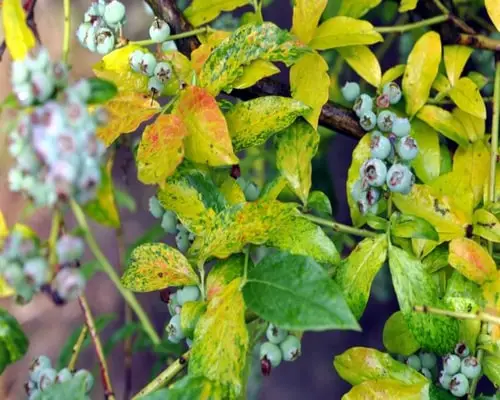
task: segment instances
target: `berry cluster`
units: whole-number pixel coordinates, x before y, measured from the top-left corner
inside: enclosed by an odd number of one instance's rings
[[[342,94],[347,101],[354,102],[353,109],[359,118],[361,127],[367,131],[371,131],[371,140],[370,144],[371,158],[365,161],[360,168],[360,178],[354,185],[351,193],[361,213],[377,212],[377,204],[380,199],[385,188],[391,192],[406,194],[410,192],[415,179],[410,167],[410,163],[418,154],[418,147],[415,139],[410,136],[411,130],[410,121],[406,118],[399,117],[393,112],[389,110],[390,106],[398,103],[403,96],[400,87],[394,82],[387,83],[383,88],[382,92],[375,100],[366,93],[360,94],[360,88],[358,84],[353,82],[347,82],[342,89]]]
[[[84,22],[80,24],[77,30],[77,37],[82,46],[93,52],[105,55],[109,53],[114,49],[117,42],[117,37],[126,21],[126,12],[125,5],[117,0],[113,0],[108,3],[104,0],[94,0],[84,15]]]
[[[481,366],[479,360],[473,356],[469,355],[471,350],[463,343],[458,343],[455,348],[454,354],[448,354],[443,357],[443,369],[440,371],[439,380],[440,385],[445,389],[449,390],[454,397],[461,397],[467,394],[469,389],[470,381],[478,377],[481,373]]]
[[[64,368],[59,371],[53,368],[52,369],[51,360],[47,357],[42,355],[35,359],[32,363],[29,370],[29,380],[25,385],[25,389],[28,396],[29,400],[34,400],[43,398],[43,392],[53,385],[55,385],[69,381],[74,378],[79,378],[84,380],[87,395],[91,390],[94,384],[94,379],[91,373],[85,369],[81,369],[73,373],[68,368]]]
[[[256,201],[260,194],[260,190],[259,189],[253,182],[249,181],[242,177],[237,177],[236,181],[244,193],[245,197],[247,201]]]
[[[295,361],[301,354],[301,341],[297,336],[289,334],[286,330],[280,328],[270,323],[266,332],[267,341],[261,344],[260,349],[261,370],[262,374],[266,376],[270,375],[272,368],[278,367],[282,360],[287,361]]]
[[[162,61],[158,62],[154,55],[148,52],[144,52],[140,50],[136,50],[129,56],[129,64],[134,71],[145,75],[149,77],[148,84],[148,90],[156,96],[162,92],[166,83],[171,79],[173,71],[170,63]],[[168,27],[168,23],[164,25]]]
[[[161,220],[161,226],[167,233],[176,235],[175,240],[179,250],[184,253],[188,250],[195,238],[195,235],[189,231],[183,225],[179,223],[174,212],[164,209],[158,200],[156,196],[152,196],[149,200],[149,209],[151,214],[156,218]]]
[[[168,303],[169,311],[172,317],[165,328],[168,336],[168,340],[173,343],[180,343],[181,340],[186,338],[186,343],[190,347],[192,343],[192,339],[186,337],[185,333],[181,330],[181,313],[182,307],[185,303],[197,301],[200,297],[200,292],[197,286],[185,286],[169,296]]]
[[[421,351],[417,354],[410,355],[410,356],[402,360],[409,366],[419,372],[427,378],[433,382],[437,376],[437,357],[434,353]]]

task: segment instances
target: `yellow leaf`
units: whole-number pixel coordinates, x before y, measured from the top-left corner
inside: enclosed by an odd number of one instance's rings
[[[481,245],[470,239],[466,238],[456,238],[451,241],[449,245],[449,253],[448,260],[449,264],[468,279],[480,285],[487,281],[493,280],[496,276],[496,266],[495,262],[485,249]]]
[[[383,41],[382,35],[376,31],[372,24],[366,21],[356,19],[348,17],[339,16],[328,19],[324,22],[316,29],[314,37],[310,43],[311,47],[317,50],[322,50],[341,47],[357,45],[368,45]]]
[[[231,177],[227,177],[223,182],[219,188],[220,191],[227,201],[229,205],[234,205],[246,202],[245,196],[243,191],[239,185],[236,180]]]
[[[473,219],[473,234],[484,238],[493,242],[500,243],[500,222],[496,216],[488,211],[484,209],[479,209],[474,212]]]
[[[403,91],[406,101],[406,111],[410,116],[414,116],[425,104],[429,96],[433,81],[435,80],[441,60],[441,40],[439,34],[432,31],[423,35],[416,43],[409,56],[402,83]]]
[[[440,73],[439,72],[431,87],[441,93],[448,93],[452,86],[448,78],[444,75]]]
[[[109,122],[103,127],[97,129],[97,136],[108,146],[116,140],[121,134],[130,133],[136,130],[140,124],[147,120],[160,111],[160,107],[157,101],[152,101],[150,97],[136,93],[121,93],[103,106],[109,114]]]
[[[184,84],[191,84],[195,76],[195,72],[189,59],[179,51],[174,51],[170,50],[164,52],[158,60],[165,61],[171,64],[174,72],[171,78],[165,86],[165,87],[161,94],[168,96],[178,94],[180,87]]]
[[[297,63],[293,65],[290,71],[290,82],[292,97],[311,107],[311,110],[303,117],[316,129],[323,105],[328,101],[330,81],[328,73],[328,65],[321,55],[317,53],[311,53],[303,56]]]
[[[463,76],[449,92],[449,95],[456,105],[466,112],[478,118],[486,119],[486,107],[484,101],[478,88],[470,78],[464,77]]]
[[[457,107],[453,109],[452,114],[454,118],[460,122],[464,126],[464,131],[468,134],[469,142],[473,143],[484,138],[485,132],[485,120],[474,116],[465,111],[464,111]]]
[[[473,49],[469,47],[457,45],[449,45],[444,47],[444,62],[448,78],[452,86],[454,86],[460,77],[462,73],[466,63],[473,51]]]
[[[371,50],[366,46],[352,46],[348,47],[342,47],[337,50],[347,63],[355,70],[357,74],[367,82],[376,87],[380,86],[381,78],[381,68],[377,58]]]
[[[417,119],[412,120],[412,135],[418,144],[419,152],[412,165],[418,178],[424,183],[428,183],[439,177],[440,173],[441,156],[438,133],[428,125]]]
[[[196,27],[207,23],[216,18],[223,11],[231,11],[239,7],[242,7],[250,2],[247,0],[194,0],[184,12],[184,14],[191,24]]]
[[[366,381],[354,387],[346,394],[342,398],[342,400],[385,400],[389,399],[406,400],[420,400],[429,398],[429,383],[409,384],[402,383],[392,379],[380,379],[378,380]]]
[[[244,89],[252,86],[260,80],[266,77],[274,75],[280,72],[280,69],[272,63],[268,61],[262,60],[255,60],[249,65],[244,67],[242,75],[232,84],[235,89]]]
[[[2,16],[3,26],[5,37],[6,46],[14,60],[21,60],[26,57],[30,49],[35,46],[35,38],[31,30],[26,23],[26,16],[23,7],[22,0],[3,0]]]
[[[440,176],[429,184],[433,194],[446,200],[451,208],[458,211],[459,209],[463,214],[465,219],[468,221],[472,221],[472,214],[474,206],[474,195],[472,190],[468,183],[464,181],[461,175],[454,171],[450,172]]]
[[[226,121],[216,102],[215,98],[209,94],[206,90],[195,86],[190,86],[183,91],[173,113],[180,117],[186,127],[188,135],[184,141],[186,158],[194,162],[205,164],[212,166],[219,166],[236,164],[239,160],[234,153]]]
[[[400,12],[404,12],[413,10],[416,8],[418,1],[419,0],[402,0],[400,4],[399,11]]]
[[[0,211],[0,247],[3,246],[3,243],[5,239],[8,235],[9,234],[9,230],[4,216],[3,212]]]
[[[337,15],[342,16],[346,16],[354,18],[359,18],[365,15],[366,13],[380,4],[382,0],[342,0],[339,11],[338,11]]]
[[[225,31],[213,31],[215,32],[208,33],[201,45],[191,52],[191,63],[194,70],[198,75],[201,71],[203,65],[210,55],[214,47],[218,45],[226,38],[230,36],[231,32]]]
[[[467,132],[461,122],[453,116],[453,114],[439,107],[431,105],[424,105],[417,114],[417,118],[425,122],[440,133],[446,137],[465,147],[469,144]]]
[[[175,115],[172,114],[168,115],[160,115],[155,122],[144,130],[138,150],[137,157],[138,179],[145,184],[155,184],[164,182],[166,178],[173,174],[178,166],[182,161],[184,157],[184,146],[183,141],[188,132],[181,119]]]
[[[0,277],[0,298],[4,298],[12,296],[15,292],[15,290],[9,286],[1,276]]]
[[[500,3],[496,0],[485,0],[485,6],[488,13],[491,19],[498,31],[500,31]]]
[[[380,86],[381,88],[386,84],[395,80],[404,74],[405,68],[406,70],[406,65],[404,64],[400,64],[391,68],[384,73],[381,79]]]
[[[293,10],[293,21],[291,31],[294,34],[305,44],[309,43],[314,36],[314,34],[321,16],[329,0],[295,0]]]

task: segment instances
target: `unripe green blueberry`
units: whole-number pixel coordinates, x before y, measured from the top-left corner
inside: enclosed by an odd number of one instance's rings
[[[373,107],[373,102],[372,98],[368,95],[364,93],[363,92],[356,100],[353,106],[353,109],[358,117],[361,117],[365,112],[372,111]]]
[[[112,25],[116,24],[120,22],[125,18],[126,10],[125,5],[119,1],[113,0],[105,6],[104,15],[103,14],[104,19],[107,24]]]
[[[269,342],[273,343],[274,344],[278,344],[282,342],[288,335],[288,331],[285,330],[278,327],[273,324],[269,324],[269,325],[266,331],[266,336]]]
[[[34,94],[33,87],[30,83],[26,82],[14,86],[13,91],[18,101],[21,106],[26,107],[32,105],[35,100],[35,96]]]
[[[200,292],[198,287],[196,286],[186,286],[181,289],[180,289],[176,292],[177,296],[177,301],[180,306],[182,306],[186,303],[192,301],[196,301],[198,300],[200,296]]]
[[[164,88],[164,84],[158,79],[154,76],[153,76],[149,78],[148,83],[148,91],[152,92],[154,94],[152,95],[157,95],[161,93],[162,92]]]
[[[12,62],[11,69],[12,73],[11,74],[11,81],[13,85],[17,85],[25,82],[28,81],[29,76],[30,72],[28,67],[24,61],[19,60],[15,60]]]
[[[356,82],[346,82],[344,86],[342,87],[341,92],[345,100],[349,102],[352,102],[356,100],[360,94],[360,87],[358,83]]]
[[[63,368],[63,369],[59,371],[55,380],[55,382],[56,384],[65,382],[70,380],[73,378],[73,374],[71,372],[68,368]]]
[[[96,44],[96,50],[99,54],[104,55],[108,54],[114,49],[115,45],[115,38],[113,33],[110,29],[106,28],[101,28],[97,31]]]
[[[244,191],[244,194],[247,201],[253,201],[257,200],[260,194],[260,192],[258,188],[253,182],[249,182]]]
[[[86,393],[88,393],[92,390],[94,383],[94,378],[92,374],[88,371],[84,369],[79,369],[74,375],[75,378],[83,377],[83,379],[85,383],[85,387]]]
[[[59,271],[56,276],[54,281],[55,289],[56,291],[63,300],[68,301],[74,300],[82,294],[85,287],[85,278],[79,270],[72,268],[64,268]]]
[[[36,289],[40,288],[44,284],[48,282],[49,276],[49,266],[46,260],[42,257],[38,257],[27,260],[24,265],[24,274],[26,278],[28,283]]]
[[[444,389],[449,390],[452,377],[452,375],[448,375],[444,370],[441,370],[438,379],[440,384]]]
[[[383,132],[390,132],[393,128],[393,124],[396,118],[397,118],[395,114],[392,112],[388,110],[383,110],[378,114],[377,121],[377,125],[379,129]]]
[[[154,42],[159,43],[163,42],[167,39],[170,34],[170,26],[164,21],[159,19],[155,19],[149,30],[149,33],[150,37]]]
[[[281,363],[282,359],[282,354],[281,350],[277,345],[270,342],[263,342],[260,347],[260,359],[266,359],[270,362],[272,367],[275,368]]]
[[[390,191],[404,194],[408,194],[411,190],[413,183],[414,178],[412,173],[408,167],[402,164],[393,164],[387,173],[386,182],[388,187]]]
[[[414,354],[414,355],[409,356],[407,360],[406,359],[406,364],[412,368],[418,371],[422,368],[422,365],[419,357],[418,356]]]
[[[158,79],[160,82],[165,83],[171,78],[172,74],[172,68],[169,62],[161,62],[156,65],[154,72],[154,77]]]
[[[44,368],[40,373],[38,379],[38,386],[41,391],[43,391],[54,384],[55,381],[57,376],[57,372],[55,369],[51,368]]]
[[[455,347],[454,351],[456,355],[457,355],[461,358],[464,358],[470,355],[470,350],[468,346],[464,343],[463,342],[459,342]]]
[[[387,158],[390,155],[392,147],[390,140],[378,131],[374,131],[371,135],[371,139],[370,143],[371,157],[376,158],[383,160]]]
[[[161,224],[161,226],[165,231],[166,232],[170,234],[175,234],[176,232],[177,216],[176,218],[176,214],[169,210],[165,210],[163,214]]]
[[[400,118],[396,117],[393,122],[392,125],[392,131],[396,136],[401,137],[408,136],[411,132],[411,126],[410,121],[406,118]]]
[[[83,257],[84,249],[84,244],[83,240],[79,237],[74,236],[69,234],[64,234],[57,240],[56,247],[56,252],[58,259],[59,263],[63,264],[79,260]]]
[[[296,336],[292,335],[288,335],[283,342],[279,344],[282,353],[283,361],[295,361],[301,354],[301,341]]]
[[[176,51],[178,50],[176,45],[175,42],[176,41],[170,40],[169,41],[163,42],[162,45],[162,50],[163,52]]]
[[[388,95],[390,103],[390,104],[394,104],[398,103],[401,99],[402,97],[402,93],[401,89],[397,83],[393,82],[388,82],[390,83],[385,84],[383,88],[383,94],[384,94]]]
[[[162,218],[162,217],[165,212],[165,211],[158,200],[159,199],[155,196],[151,196],[149,200],[149,210],[152,215],[156,218]]]
[[[144,54],[145,53],[140,50],[136,50],[130,54],[129,59],[129,63],[132,69],[136,72],[141,72],[140,67],[141,62],[144,55]]]
[[[149,53],[145,53],[140,63],[140,71],[144,74],[148,76],[152,76],[154,73],[155,67],[156,69],[157,62],[153,54]]]
[[[29,368],[29,379],[34,382],[38,382],[40,373],[44,370],[48,368],[51,368],[51,360],[47,356],[41,355],[34,359],[31,364]]]
[[[377,117],[373,111],[365,111],[360,117],[360,124],[362,128],[366,131],[372,130],[376,125],[377,121]]]
[[[426,377],[428,379],[432,381],[433,380],[433,376],[431,371],[427,368],[423,367],[420,371],[420,373]]]
[[[168,340],[174,343],[179,343],[180,341],[181,340],[185,338],[185,336],[182,331],[181,326],[181,322],[180,315],[176,313],[170,320],[165,329],[168,335]]]
[[[81,45],[86,47],[87,45],[86,43],[89,32],[93,25],[89,22],[85,22],[80,24],[78,28],[76,33],[78,40],[79,41]]]
[[[387,168],[384,162],[376,158],[371,159],[367,160],[361,165],[360,172],[361,179],[366,181],[370,186],[379,187],[385,183],[387,174]]]
[[[2,272],[3,277],[8,284],[12,287],[15,287],[24,281],[24,275],[22,267],[17,263],[9,263]]]
[[[178,232],[175,238],[178,250],[184,253],[188,250],[190,244],[189,241],[189,234],[185,232],[179,231],[181,232]]]
[[[98,27],[97,27],[93,25],[88,29],[86,38],[85,43],[85,45],[89,51],[94,52],[98,51],[97,50],[97,35]]]
[[[446,374],[451,375],[458,373],[461,367],[461,361],[459,357],[457,355],[453,354],[447,354],[443,359],[443,370],[444,370]]]
[[[413,137],[409,136],[404,136],[399,139],[396,145],[396,150],[401,159],[405,161],[410,161],[416,158],[418,154],[419,149],[417,143]]]
[[[469,382],[466,376],[460,373],[459,373],[455,375],[451,378],[449,389],[452,395],[456,397],[460,397],[464,396],[468,393],[469,387]]]
[[[477,358],[473,356],[467,356],[462,360],[461,365],[460,372],[466,376],[467,378],[472,379],[476,378],[480,375],[481,371],[481,366]]]
[[[437,358],[435,354],[431,352],[427,352],[421,351],[419,355],[421,362],[423,368],[426,368],[430,370],[434,368],[435,367],[437,362]]]
[[[26,66],[33,72],[38,71],[42,71],[46,70],[50,63],[50,55],[46,47],[37,47],[30,51],[28,55],[25,60]]]

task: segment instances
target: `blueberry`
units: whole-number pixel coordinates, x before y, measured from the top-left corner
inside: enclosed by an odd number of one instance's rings
[[[42,399],[42,395],[40,390],[36,389],[29,393],[29,395],[28,400],[40,400]]]
[[[406,359],[406,364],[412,368],[418,371],[422,368],[422,365],[419,357],[418,356],[414,354],[414,355],[409,356],[407,360]]]
[[[164,88],[164,84],[159,79],[154,76],[153,76],[149,78],[148,83],[148,91],[152,92],[154,94],[152,95],[157,95],[161,93],[162,92]]]
[[[376,125],[377,121],[377,117],[373,111],[365,111],[360,117],[360,124],[362,128],[366,131],[372,130]]]
[[[30,51],[29,55],[26,58],[25,62],[27,67],[33,72],[38,71],[40,72],[46,70],[50,63],[50,55],[48,51],[45,47],[37,47]]]
[[[478,360],[478,359],[473,356],[467,356],[462,360],[460,369],[461,373],[467,377],[467,378],[472,379],[476,378],[480,375],[481,371],[481,366]]]
[[[149,200],[149,210],[152,215],[156,218],[162,218],[162,217],[165,212],[165,211],[158,200],[159,199],[155,196],[151,196]]]
[[[409,118],[395,118],[392,125],[392,131],[396,136],[401,137],[408,136],[411,132],[411,125],[408,119]]]
[[[358,179],[354,184],[351,190],[351,195],[353,199],[353,200],[357,201],[366,197],[366,188],[365,188],[361,179]]]
[[[144,53],[140,50],[136,50],[130,54],[129,59],[129,63],[132,69],[136,72],[140,72],[140,66]]]
[[[92,26],[87,30],[87,35],[85,41],[85,45],[89,51],[94,52],[98,51],[97,50],[97,35],[98,27],[94,26]]]
[[[83,293],[85,286],[85,279],[80,271],[76,269],[72,268],[64,268],[59,271],[55,277],[54,282],[55,290],[64,301],[70,301],[75,299]]]
[[[169,62],[161,62],[156,65],[154,72],[154,77],[156,77],[160,82],[165,83],[171,78],[172,74],[172,68]]]
[[[25,282],[22,282],[19,284],[14,288],[16,292],[16,303],[23,305],[29,303],[33,297],[34,293],[32,286]]]
[[[57,240],[56,247],[56,251],[59,263],[63,264],[79,260],[83,257],[84,249],[84,244],[83,240],[79,237],[74,236],[69,234],[64,234]]]
[[[452,395],[456,397],[461,397],[466,395],[469,389],[469,382],[466,376],[460,373],[454,375],[451,380],[449,389]]]
[[[378,188],[372,187],[370,187],[366,192],[366,200],[368,204],[369,208],[377,204],[381,197],[381,192]]]
[[[288,332],[285,330],[280,328],[270,323],[266,331],[266,336],[269,342],[273,343],[274,344],[278,344],[282,342],[288,335]]]
[[[443,368],[446,374],[451,375],[458,373],[461,367],[461,361],[459,357],[453,354],[447,354],[443,359]]]
[[[163,42],[167,39],[170,34],[170,26],[164,21],[159,19],[155,19],[149,30],[149,33],[150,37],[154,42],[159,43]]]
[[[404,136],[399,139],[396,145],[396,150],[401,159],[405,161],[410,161],[417,157],[419,149],[417,144],[415,140],[410,136]]]
[[[39,374],[37,383],[40,390],[43,391],[45,390],[52,385],[53,385],[57,376],[57,372],[55,369],[51,368],[44,368]]]
[[[154,73],[155,67],[156,69],[157,62],[153,54],[149,53],[145,53],[140,63],[140,71],[144,74],[148,76],[152,76]]]
[[[68,381],[72,379],[73,375],[69,369],[68,368],[64,368],[58,372],[55,382],[56,384],[58,383],[62,383]]]
[[[21,284],[24,280],[24,276],[22,267],[17,263],[11,263],[6,266],[2,272],[3,277],[10,287],[15,287]]]
[[[175,293],[170,295],[168,303],[168,308],[171,315],[174,316],[175,314],[179,314],[180,310],[180,307],[177,298],[177,293]]]
[[[270,342],[263,342],[260,347],[260,360],[267,359],[270,363],[273,368],[278,367],[282,360],[282,354],[281,350],[277,345]]]
[[[87,10],[84,15],[84,21],[89,23],[93,23],[99,20],[104,14],[104,9],[96,2],[92,4],[91,4]]]
[[[189,241],[189,234],[186,232],[182,231],[178,232],[175,238],[177,246],[179,250],[180,251],[184,253],[188,250],[190,244]]]
[[[78,40],[82,46],[87,46],[87,38],[91,28],[92,28],[92,24],[89,22],[85,22],[80,24],[78,28],[76,33]]]
[[[176,292],[177,296],[177,301],[180,306],[183,306],[185,303],[198,300],[200,296],[200,292],[197,286],[186,286],[181,289],[180,289]]]
[[[401,99],[402,97],[402,93],[401,89],[397,83],[393,82],[388,82],[390,83],[385,84],[383,88],[383,94],[388,95],[390,103],[390,104],[394,104],[398,103]]]
[[[358,117],[362,117],[360,116],[366,112],[371,111],[372,111],[373,107],[373,101],[372,99],[369,95],[362,93],[356,100],[353,106],[353,109]]]
[[[357,99],[360,94],[360,87],[358,83],[354,82],[346,82],[344,86],[343,86],[341,90],[342,94],[346,101],[351,102],[352,102]]]
[[[91,96],[92,92],[91,83],[86,79],[81,79],[71,86],[70,90],[67,91],[69,99],[73,98],[72,94],[73,95],[78,98],[81,102],[86,103]]]
[[[390,140],[378,131],[374,131],[371,135],[371,139],[370,144],[371,155],[373,158],[377,158],[382,160],[387,158],[390,155],[392,147]]]
[[[383,110],[378,114],[377,121],[377,125],[379,129],[383,132],[390,132],[393,128],[393,124],[396,118],[397,118],[395,114],[392,112],[388,110]]]
[[[387,94],[383,94],[379,96],[378,96],[376,100],[376,106],[381,109],[384,109],[389,107],[390,105],[389,97]]]
[[[177,47],[174,40],[170,40],[163,43],[162,44],[162,51],[165,52],[173,51],[177,51]]]
[[[119,23],[125,18],[126,10],[124,4],[117,0],[113,0],[105,6],[104,15],[103,14],[104,19],[107,24],[112,25]]]
[[[101,28],[97,31],[96,42],[96,52],[102,55],[105,55],[109,53],[114,49],[115,45],[115,38],[113,33],[110,29],[106,28]]]
[[[165,231],[166,232],[170,234],[175,234],[176,232],[176,227],[177,219],[176,214],[169,210],[165,210],[163,215],[162,217],[161,226]]]
[[[362,198],[358,200],[357,199],[356,204],[358,209],[360,213],[360,214],[365,215],[370,211],[370,206],[366,198]]]
[[[444,389],[449,390],[452,377],[452,376],[447,374],[444,370],[441,370],[438,379],[440,384]]]
[[[193,342],[193,340],[189,338],[186,338],[186,343],[189,349],[190,347],[191,349]]]
[[[459,342],[455,347],[454,351],[456,355],[457,355],[461,358],[467,357],[470,353],[470,350],[466,344],[462,342]]]
[[[168,340],[174,343],[179,343],[181,339],[182,341],[185,337],[181,329],[181,322],[180,315],[176,313],[170,320],[165,329],[168,335]]]
[[[437,358],[435,354],[431,352],[427,352],[421,351],[419,355],[422,365],[423,368],[432,369],[436,366],[437,360]]]
[[[27,280],[27,282],[37,290],[44,284],[48,282],[49,276],[49,266],[46,260],[40,256],[36,258],[32,258],[25,262],[24,267],[24,274]]]
[[[68,77],[68,68],[66,64],[62,62],[57,62],[53,64],[52,68],[52,72],[54,80],[55,85],[59,88],[63,88],[67,85]]]
[[[34,359],[31,364],[29,368],[29,377],[31,381],[36,382],[39,380],[39,376],[41,372],[42,371],[48,368],[51,368],[51,361],[49,357],[42,355]]]
[[[260,192],[258,188],[253,182],[249,182],[244,191],[244,193],[246,200],[251,202],[257,200],[260,194]]]
[[[413,183],[414,179],[413,175],[408,167],[404,165],[400,164],[393,164],[387,173],[386,182],[390,191],[404,194],[408,194],[411,190]]]
[[[85,383],[85,387],[86,393],[90,392],[94,384],[94,378],[92,374],[88,371],[84,369],[79,369],[74,375],[75,378],[83,377],[83,379]]]
[[[25,391],[28,396],[31,396],[34,392],[38,391],[36,382],[31,381],[33,380],[27,380],[29,381],[25,382],[24,387]]]
[[[33,104],[35,97],[33,87],[30,83],[26,82],[14,86],[13,91],[20,105],[24,107],[27,107]]]
[[[431,371],[427,368],[423,367],[420,372],[423,375],[428,379],[432,381],[433,379],[433,377]]]
[[[371,186],[378,187],[382,186],[385,182],[387,174],[387,168],[384,162],[376,158],[371,159],[367,160],[361,165],[360,174],[361,178],[367,182]]]
[[[11,77],[11,81],[13,85],[17,85],[25,82],[28,81],[29,76],[30,72],[28,67],[24,61],[16,60],[14,60],[11,67],[12,71]]]
[[[292,335],[288,335],[284,341],[279,345],[282,353],[282,357],[284,361],[294,361],[300,356],[301,352],[301,342],[296,336]]]

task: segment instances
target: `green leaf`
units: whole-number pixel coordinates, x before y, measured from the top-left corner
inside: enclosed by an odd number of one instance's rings
[[[397,213],[399,214],[393,214],[391,218],[391,232],[393,236],[405,238],[427,239],[435,241],[439,241],[439,236],[433,225],[432,225],[424,219],[411,215]]]
[[[125,191],[117,188],[114,188],[114,190],[115,200],[118,207],[126,209],[132,213],[136,212],[137,208],[137,204],[135,198],[131,195]]]
[[[417,115],[419,119],[425,122],[440,133],[462,146],[466,147],[468,144],[468,135],[460,121],[453,116],[453,114],[439,107],[431,105],[425,105],[420,110]]]
[[[382,379],[364,382],[352,388],[347,394],[342,397],[342,400],[362,400],[366,399],[375,400],[395,399],[402,400],[413,400],[428,399],[428,393],[430,385],[429,382],[414,384],[411,385],[402,383],[392,379],[382,378]]]
[[[385,219],[381,217],[372,214],[368,214],[366,217],[366,222],[368,226],[375,230],[386,232],[388,228],[389,224],[389,222]]]
[[[103,349],[105,357],[108,357],[117,345],[129,338],[142,331],[142,327],[140,323],[133,322],[123,325],[113,332],[113,333],[105,343]]]
[[[71,378],[69,381],[52,385],[43,391],[40,396],[35,397],[41,400],[59,400],[64,399],[81,400],[85,400],[89,397],[86,394],[86,382],[84,376],[79,376]]]
[[[342,16],[346,16],[354,18],[359,18],[365,15],[366,13],[380,4],[382,0],[342,0],[339,11],[338,11],[337,15]]]
[[[332,207],[330,200],[326,194],[320,191],[313,191],[309,193],[309,197],[307,201],[307,205],[310,210],[319,215],[325,215],[332,216],[333,212]]]
[[[324,50],[334,48],[357,45],[368,45],[383,41],[383,37],[375,29],[371,23],[365,21],[343,16],[338,16],[329,19],[322,23],[316,30],[314,37],[310,43],[311,47],[317,50]]]
[[[495,0],[485,0],[485,5],[487,12],[498,31],[500,31],[500,4]]]
[[[378,60],[374,53],[366,46],[350,46],[348,47],[342,47],[337,49],[337,50],[341,56],[360,77],[375,87],[379,87],[382,79],[381,68]]]
[[[432,84],[437,75],[439,66],[441,59],[441,43],[440,36],[436,32],[430,31],[422,36],[415,44],[409,56],[402,83],[403,93],[406,100],[406,113],[413,117],[425,104],[429,96]]]
[[[4,371],[7,366],[22,358],[27,352],[29,343],[28,339],[24,333],[21,326],[16,319],[12,316],[4,309],[0,309],[0,348],[6,349],[0,358],[0,375]]]
[[[383,75],[381,79],[380,86],[382,89],[384,85],[390,82],[394,81],[400,77],[404,74],[406,68],[406,64],[399,64],[387,70]]]
[[[487,77],[476,71],[472,71],[468,73],[467,77],[471,79],[476,85],[481,91],[487,84],[488,84],[489,80]]]
[[[298,116],[304,115],[311,110],[308,106],[299,101],[290,98],[275,96],[265,96],[245,102],[240,102],[233,107],[225,115],[234,147],[237,152],[246,148],[263,144],[274,134],[284,129],[293,123]]]
[[[456,398],[451,393],[446,390],[435,385],[431,384],[429,387],[429,400],[455,400]],[[480,399],[475,399],[478,400]]]
[[[482,361],[482,365],[484,373],[487,377],[496,387],[500,386],[500,357],[492,354],[487,354]]]
[[[186,337],[192,338],[194,333],[195,328],[201,316],[205,313],[206,309],[206,303],[201,301],[189,301],[182,306],[180,315],[181,317],[181,327],[182,331]]]
[[[184,11],[185,16],[194,27],[196,27],[207,23],[218,17],[220,13],[224,11],[228,12],[240,7],[244,6],[250,2],[247,0],[194,0]]]
[[[28,25],[26,15],[23,6],[23,2],[20,0],[4,0],[2,6],[2,14],[3,30],[5,37],[5,43],[13,60],[23,60],[31,49],[36,45],[34,34]]]
[[[320,18],[329,0],[295,0],[293,8],[293,19],[291,33],[295,35],[304,43],[309,43],[314,36]]]
[[[469,47],[457,45],[448,45],[443,47],[444,58],[444,62],[448,78],[452,86],[455,86],[460,77],[462,73],[466,63],[473,51],[473,49]]]
[[[290,71],[290,82],[292,97],[311,108],[303,117],[317,130],[319,117],[323,106],[328,100],[329,96],[330,79],[328,73],[328,65],[322,56],[315,52],[309,54],[305,54],[297,63],[293,65]]]
[[[449,92],[450,97],[458,107],[476,117],[482,119],[486,119],[486,107],[484,101],[478,88],[473,81],[466,77],[462,77]]]
[[[317,151],[320,138],[318,132],[305,121],[298,120],[284,130],[276,139],[276,162],[278,170],[287,180],[290,187],[300,199],[303,204],[307,204],[310,188],[311,188],[312,170],[311,162]]]
[[[383,331],[383,342],[385,347],[389,352],[405,356],[409,356],[416,352],[420,347],[420,345],[411,332],[406,321],[404,316],[400,310],[391,315],[391,316],[385,323]]]
[[[242,376],[248,348],[248,334],[244,318],[245,306],[240,288],[241,279],[237,278],[232,282],[218,295],[213,298],[208,305],[206,313],[201,317],[196,327],[188,370],[190,375],[204,377],[219,383],[230,390],[236,396],[241,395],[242,383]]]
[[[173,384],[172,386],[167,389],[161,389],[145,396],[139,397],[140,400],[212,400],[227,398],[230,398],[227,390],[226,390],[218,383],[202,377],[195,377],[187,375]]]
[[[473,143],[483,139],[485,134],[485,127],[486,123],[485,119],[480,118],[476,117],[469,113],[457,107],[452,112],[453,117],[457,120],[462,124],[464,129],[468,136],[469,142]]]
[[[362,316],[369,299],[370,291],[373,280],[385,261],[387,256],[387,239],[385,233],[374,238],[367,238],[360,242],[351,253],[348,258],[343,261],[337,269],[335,275],[335,279],[343,293],[346,300],[355,317],[358,319]]]
[[[303,54],[310,51],[306,46],[298,41],[293,35],[271,23],[266,22],[260,25],[244,25],[233,32],[230,37],[223,40],[210,55],[204,64],[199,76],[200,85],[208,90],[212,95],[216,95],[223,90],[229,92],[234,82],[243,74],[243,66],[248,64],[257,59],[272,61],[280,61],[290,65],[297,61]]]
[[[90,78],[86,80],[90,83],[91,94],[88,100],[87,99],[87,104],[101,104],[106,102],[110,100],[117,95],[118,91],[116,85],[112,82],[104,79],[96,78]]]
[[[440,306],[441,303],[438,298],[438,290],[437,285],[430,275],[425,271],[420,261],[405,251],[394,246],[389,246],[389,264],[393,282],[399,305],[411,332],[422,348],[441,354],[448,352],[454,347],[458,338],[458,323],[455,319],[423,313],[413,312],[413,307],[419,305]]]
[[[500,222],[495,215],[484,209],[479,209],[474,212],[473,221],[473,234],[484,238],[493,242],[500,243]]]
[[[440,270],[448,265],[448,248],[447,244],[442,244],[434,249],[431,253],[426,256],[422,261],[425,271],[432,274]]]
[[[440,173],[441,157],[439,139],[439,135],[435,130],[425,123],[415,118],[412,122],[412,136],[418,144],[419,151],[417,157],[413,160],[412,165],[418,178],[424,183],[428,183],[439,177]]]
[[[496,276],[496,266],[495,262],[488,252],[479,244],[472,240],[467,238],[456,238],[451,241],[449,247],[449,254],[448,261],[450,265],[467,278],[479,284],[483,284],[486,281],[493,280]]]
[[[121,279],[124,286],[136,292],[148,292],[163,289],[169,286],[180,286],[198,284],[198,278],[186,259],[179,251],[162,243],[148,243],[135,248],[132,252],[128,266]]]
[[[399,383],[408,384],[417,384],[426,383],[427,379],[409,366],[393,359],[390,355],[371,348],[361,347],[353,347],[334,358],[334,366],[340,377],[352,385],[357,385],[369,381],[385,378],[389,378]]]
[[[266,183],[262,189],[259,198],[260,200],[265,201],[274,200],[278,198],[282,191],[287,187],[287,180],[283,176],[279,175],[274,178]]]
[[[405,12],[410,11],[415,9],[418,3],[418,0],[401,0],[400,6],[399,8],[399,12]]]
[[[345,301],[337,284],[330,278],[325,270],[311,258],[283,253],[277,253],[264,257],[248,274],[248,279],[243,289],[243,293],[246,305],[264,320],[269,321],[285,329],[321,331],[331,329],[339,329],[360,330],[359,326]]]
[[[223,291],[228,284],[237,278],[243,276],[245,257],[243,254],[238,254],[230,256],[226,259],[217,261],[210,271],[207,277],[206,284],[207,301],[209,301]],[[251,259],[249,259],[249,269],[253,268],[253,263]]]

